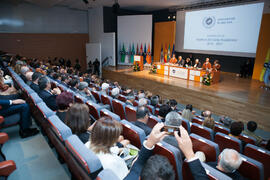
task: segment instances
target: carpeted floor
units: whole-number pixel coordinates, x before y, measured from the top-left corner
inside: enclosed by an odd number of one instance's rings
[[[23,179],[32,180],[56,180],[60,179],[62,180],[66,180],[70,179],[70,176],[65,167],[65,166],[60,164],[56,157],[56,155],[49,146],[44,137],[40,133],[35,136],[23,139],[21,139],[18,132],[19,130],[19,126],[15,126],[3,129],[0,131],[8,133],[9,137],[9,141],[2,146],[2,151],[5,155],[7,160],[14,160],[16,164],[17,168],[8,178],[10,180],[25,180]]]

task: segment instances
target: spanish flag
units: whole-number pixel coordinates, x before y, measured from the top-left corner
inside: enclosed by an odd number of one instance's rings
[[[164,63],[167,63],[167,45],[165,43],[164,54]]]
[[[147,51],[146,60],[148,64],[151,64],[151,56],[150,43],[148,45]]]

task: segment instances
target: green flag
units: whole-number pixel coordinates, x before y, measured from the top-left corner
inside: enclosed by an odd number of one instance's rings
[[[167,59],[168,63],[170,60],[171,55],[170,54],[170,44],[169,44],[167,57]]]
[[[132,47],[130,58],[130,61],[133,65],[134,59],[135,49],[134,44],[133,42]]]
[[[121,62],[124,63],[125,62],[125,58],[126,54],[124,43],[123,44],[121,52],[120,50],[121,58]]]

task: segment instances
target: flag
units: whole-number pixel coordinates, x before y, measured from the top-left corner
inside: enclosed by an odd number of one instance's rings
[[[121,58],[121,62],[124,63],[125,62],[125,58],[126,54],[124,43],[123,44],[121,52],[120,50]]]
[[[174,53],[175,55],[175,44],[173,44],[172,56]]]
[[[146,42],[144,45],[143,59],[143,64],[147,63],[146,62],[146,55],[147,51],[146,46]]]
[[[129,63],[130,62],[131,48],[131,44],[129,43],[128,49],[126,53],[126,62]]]
[[[147,63],[150,64],[151,64],[151,53],[150,44],[149,42],[148,46],[146,58]]]
[[[164,63],[164,55],[163,48],[163,44],[161,44],[161,49],[160,62],[163,63]]]
[[[170,43],[168,47],[168,52],[167,57],[168,55],[167,60],[169,62],[171,57],[170,50]]]
[[[266,69],[264,66],[263,68],[260,75],[260,80],[261,82],[264,81],[264,77]],[[269,48],[266,56],[265,63],[267,63],[269,61],[270,57],[270,48]]]
[[[139,53],[142,57],[143,53],[143,46],[141,42],[140,53]]]
[[[130,61],[133,65],[134,59],[135,49],[134,44],[133,42],[132,44],[132,48],[130,56]]]
[[[165,43],[164,54],[164,63],[167,63],[167,45]]]
[[[136,55],[139,55],[139,46],[137,42]]]

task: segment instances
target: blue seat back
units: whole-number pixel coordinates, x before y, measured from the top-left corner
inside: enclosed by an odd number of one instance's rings
[[[145,140],[146,136],[144,130],[138,127],[126,120],[122,120],[121,123],[123,126],[123,136],[128,139],[129,139],[132,144],[139,148],[143,145],[143,141]]]
[[[70,128],[60,120],[58,116],[54,115],[51,116],[47,118],[52,127],[51,127],[54,132],[62,142],[63,141],[65,140],[72,135],[72,132]]]
[[[118,121],[122,120],[119,118],[121,117],[116,114],[106,109],[101,109],[100,112],[100,117],[105,116],[107,116],[112,117],[110,118],[117,120]]]
[[[119,176],[116,176],[112,170],[108,169],[105,169],[103,170],[99,173],[97,179],[95,180],[121,180],[117,177]]]
[[[73,135],[69,137],[65,142],[66,147],[71,156],[76,159],[76,162],[80,165],[75,167],[78,168],[83,168],[85,172],[91,176],[91,174],[98,173],[103,169],[102,165],[99,159],[95,154],[95,153],[90,150],[90,149],[86,147],[76,135]],[[96,177],[92,178],[95,179],[95,178]]]

